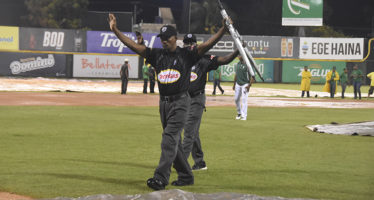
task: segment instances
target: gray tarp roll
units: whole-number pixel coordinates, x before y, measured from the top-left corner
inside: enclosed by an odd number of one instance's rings
[[[311,125],[305,126],[309,129],[315,132],[324,133],[334,134],[347,135],[353,135],[370,136],[374,136],[374,121],[370,121],[368,122],[359,122],[347,124],[336,124],[336,123],[320,125]]]
[[[307,199],[295,198],[269,197],[262,197],[254,195],[247,194],[225,193],[203,194],[192,193],[177,189],[167,190],[158,191],[146,194],[130,195],[114,195],[106,194],[90,196],[85,197],[73,198],[68,198],[60,197],[52,200],[212,200],[210,199],[219,200],[305,200]]]

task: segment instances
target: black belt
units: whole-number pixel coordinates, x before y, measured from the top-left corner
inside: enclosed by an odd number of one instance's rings
[[[160,100],[164,101],[171,102],[175,101],[184,97],[187,97],[188,95],[188,93],[186,92],[182,92],[184,93],[175,94],[177,95],[168,96],[164,96],[160,95]]]
[[[193,97],[197,96],[201,94],[204,94],[206,92],[203,90],[198,90],[200,91],[196,91],[192,93],[190,93],[190,96]]]

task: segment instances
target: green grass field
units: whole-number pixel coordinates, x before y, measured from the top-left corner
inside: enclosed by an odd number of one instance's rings
[[[195,173],[195,185],[181,188],[187,191],[201,193],[230,192],[272,196],[349,200],[356,199],[372,199],[374,195],[374,137],[330,135],[314,133],[305,128],[304,125],[329,123],[333,121],[341,123],[374,120],[373,111],[364,109],[275,108],[249,108],[249,116],[247,121],[234,121],[235,111],[234,107],[209,107],[204,115],[200,133],[209,170]],[[161,126],[157,107],[83,107],[61,106],[0,106],[0,160],[0,190],[39,198],[74,197],[98,194],[127,194],[148,193],[152,191],[146,186],[145,181],[152,176],[160,156]],[[176,174],[173,170],[171,180],[176,180]],[[169,185],[166,189],[177,189]]]

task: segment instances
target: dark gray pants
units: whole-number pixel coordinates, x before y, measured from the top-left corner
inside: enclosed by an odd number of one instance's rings
[[[330,98],[334,98],[336,88],[336,84],[335,81],[331,81],[330,84]]]
[[[183,149],[181,143],[181,133],[184,127],[186,121],[187,113],[189,109],[191,101],[190,97],[188,95],[184,97],[175,101],[169,102],[160,100],[160,116],[163,128],[162,140],[161,145],[161,155],[158,167],[156,169],[154,174],[154,178],[161,180],[164,184],[168,184],[170,176],[172,164],[176,170],[178,174],[178,180],[181,180],[185,182],[193,183],[194,179],[190,166],[183,152]]]
[[[218,87],[222,94],[223,92],[224,91],[220,85],[220,80],[219,79],[215,79],[214,81],[214,85],[213,88],[214,86],[213,94],[216,94],[216,89],[217,85]]]
[[[153,79],[151,78],[150,78],[150,93],[154,93],[155,81],[154,77]]]
[[[142,79],[144,80],[143,89],[143,93],[147,93],[147,91],[148,79]]]
[[[122,79],[121,82],[122,80],[121,89],[121,94],[126,94],[127,91],[128,79]]]
[[[361,99],[361,91],[360,89],[361,85],[361,81],[353,81],[354,93],[354,99],[357,99],[357,94],[359,95],[359,99]]]
[[[344,98],[345,91],[347,86],[347,83],[341,83],[342,91],[342,98]]]
[[[196,164],[204,162],[203,157],[204,155],[202,149],[199,135],[199,131],[202,115],[205,108],[205,104],[206,98],[205,94],[201,94],[191,98],[191,106],[188,113],[187,120],[184,130],[183,148],[185,155],[185,156],[188,160],[188,158],[191,152],[193,159],[195,163]]]

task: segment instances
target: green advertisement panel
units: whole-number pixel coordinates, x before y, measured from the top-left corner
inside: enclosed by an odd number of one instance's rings
[[[330,71],[332,70],[333,66],[336,66],[336,69],[339,74],[343,72],[343,70],[346,66],[346,62],[329,62],[309,61],[283,61],[282,76],[282,82],[285,83],[300,83],[301,81],[301,74],[304,69],[304,66],[308,66],[308,70],[311,72],[312,76],[311,83],[324,84],[326,80],[326,74]]]
[[[283,0],[282,13],[282,25],[285,26],[321,26],[323,25],[322,20],[323,22],[323,0]]]
[[[259,68],[259,70],[265,81],[266,82],[274,82],[274,61],[270,60],[255,60],[255,61]],[[221,81],[229,82],[233,82],[235,77],[235,71],[234,67],[239,61],[240,60],[236,58],[230,63],[229,64],[220,66],[221,74]],[[213,74],[214,70],[209,73],[209,80],[212,81],[213,79]],[[258,76],[256,73],[256,79],[258,82],[262,82]]]

